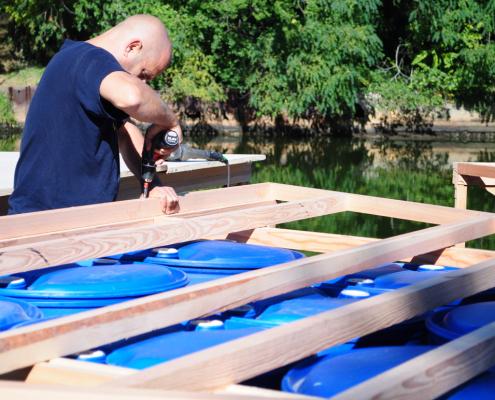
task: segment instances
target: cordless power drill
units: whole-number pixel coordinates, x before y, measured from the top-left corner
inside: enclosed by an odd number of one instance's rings
[[[156,170],[156,166],[155,162],[160,156],[160,154],[154,152],[155,149],[171,149],[175,147],[179,144],[179,137],[176,131],[170,130],[163,130],[153,137],[152,144],[150,151],[146,150],[146,144],[144,144],[142,155],[141,173],[141,177],[143,181],[143,199],[146,199],[148,195],[149,183],[151,183],[155,176]]]

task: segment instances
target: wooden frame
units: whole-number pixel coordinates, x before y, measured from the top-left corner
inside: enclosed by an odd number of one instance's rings
[[[461,162],[457,162],[453,164],[453,177],[452,182],[455,188],[455,208],[462,209],[467,209],[467,187],[474,185],[480,186],[486,189],[490,193],[495,195],[495,163],[483,163]],[[464,243],[459,243],[456,247],[464,247]]]
[[[93,371],[94,378],[88,377],[87,371],[60,365],[79,379],[93,382],[95,379],[106,387],[181,390],[180,397],[189,395],[183,391],[215,391],[346,341],[400,322],[457,299],[495,286],[495,252],[453,248],[451,245],[495,233],[495,214],[270,183],[185,194],[180,201],[182,213],[173,216],[162,216],[156,199],[138,200],[0,218],[0,270],[2,275],[189,240],[219,237],[251,243],[322,252],[324,254],[0,333],[0,374],[398,260],[428,262],[464,268],[423,282],[209,349],[132,374],[125,373],[121,379],[114,372]],[[427,353],[419,361],[411,360],[413,367],[404,364],[407,379],[420,379],[415,374],[414,362],[434,368],[440,359],[458,366],[451,371],[450,378],[435,386],[431,378],[421,389],[404,392],[411,398],[433,398],[463,382],[495,362],[494,350],[489,344],[495,328],[486,328],[440,348],[438,356]],[[347,211],[420,221],[439,225],[385,240],[267,228],[270,225]],[[399,389],[384,384],[392,380],[380,376],[366,383],[376,392],[389,394]],[[459,367],[462,354],[487,344],[475,362],[466,361]],[[352,388],[358,398],[372,389]],[[15,387],[18,392],[30,392],[27,386]],[[290,343],[297,343],[292,351]],[[289,398],[289,394],[277,394]]]

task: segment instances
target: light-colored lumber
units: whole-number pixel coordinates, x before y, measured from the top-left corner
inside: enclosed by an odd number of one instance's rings
[[[38,383],[75,386],[96,386],[113,380],[131,375],[139,371],[134,369],[110,365],[87,362],[72,359],[62,358],[58,358],[45,362],[34,365],[26,378],[25,382],[30,383]],[[264,398],[309,399],[315,398],[312,397],[243,385],[230,385],[222,389],[214,392],[215,394],[226,395],[258,396]]]
[[[274,183],[270,183],[270,197],[278,200],[285,201],[290,201],[308,199],[308,198],[325,196],[325,195],[341,193],[341,192],[319,189],[303,187],[291,185]]]
[[[36,384],[8,381],[2,381],[0,384],[0,392],[2,400],[89,400],[158,400],[156,399],[176,400],[262,400],[264,397],[231,394],[219,395],[207,393],[196,393],[172,391],[162,391],[142,389],[125,389],[97,387],[64,386],[45,384]],[[288,395],[287,399],[292,399]]]
[[[463,209],[463,210],[467,209],[467,186],[459,183],[455,185],[455,208],[458,209]],[[461,242],[461,243],[456,244],[456,247],[461,248],[465,248],[465,242]]]
[[[50,359],[89,349],[212,313],[219,312],[258,300],[274,296],[348,274],[371,268],[425,251],[432,251],[437,248],[443,248],[458,242],[495,233],[495,217],[484,216],[464,221],[460,221],[347,249],[270,267],[147,297],[45,322],[11,331],[0,333],[0,374]]]
[[[210,239],[228,239],[243,243],[258,245],[272,246],[302,251],[321,252],[331,252],[381,240],[381,239],[313,232],[302,231],[286,229],[259,228],[253,230],[230,233],[226,235],[220,235]],[[462,268],[487,260],[495,258],[495,251],[466,248],[459,248],[453,247],[438,250],[424,254],[418,254],[413,257],[404,258],[396,261],[409,262],[421,264],[431,264]]]
[[[469,334],[463,336],[400,365],[333,397],[334,400],[377,399],[390,399],[433,400],[481,373],[495,364],[495,323],[491,323]]]
[[[29,383],[37,383],[66,385],[94,386],[136,373],[136,370],[127,368],[63,358],[59,358],[34,365],[27,377],[25,381]]]
[[[0,240],[25,236],[100,225],[123,222],[152,217],[163,216],[158,199],[151,198],[144,200],[138,199],[121,202],[109,203],[77,207],[0,217]],[[246,186],[212,190],[205,192],[190,193],[180,196],[179,201],[182,212],[203,210],[215,207],[227,206],[269,199],[267,196],[270,189],[270,184],[259,184]]]
[[[308,396],[280,391],[261,388],[251,386],[241,385],[230,385],[225,388],[220,390],[215,391],[214,393],[220,395],[229,395],[252,396],[258,396],[261,398],[279,399],[281,398],[298,400],[313,400],[318,399],[318,397]]]
[[[154,223],[160,223],[164,221],[171,221],[175,219],[188,219],[217,214],[234,211],[242,210],[246,210],[254,208],[261,207],[278,204],[277,200],[263,200],[259,201],[229,206],[216,207],[205,210],[192,211],[186,212],[170,215],[166,217],[154,217]]]
[[[112,381],[103,386],[179,390],[192,390],[207,391],[245,380],[296,361],[328,348],[401,322],[458,299],[466,297],[495,286],[495,260],[490,260],[461,270],[456,270],[434,278],[360,301],[323,313],[264,331],[154,366],[125,378]]]
[[[435,224],[441,224],[456,221],[483,214],[481,212],[469,210],[458,210],[446,207],[396,200],[353,194],[349,194],[349,211],[395,218]]]
[[[81,260],[101,257],[203,238],[209,235],[219,234],[265,226],[272,223],[282,223],[344,211],[347,206],[347,194],[338,194],[332,196],[261,207],[250,210],[235,211],[173,222],[166,222],[149,226],[118,230],[30,244],[9,247],[0,252],[0,275],[4,275],[64,264]]]
[[[19,237],[10,239],[0,240],[0,249],[4,249],[11,246],[15,246],[32,243],[37,243],[46,241],[73,237],[103,232],[105,231],[144,226],[169,221],[173,221],[173,219],[186,219],[201,216],[210,215],[221,212],[241,210],[274,204],[278,203],[274,200],[264,200],[230,206],[226,206],[211,208],[205,210],[187,211],[165,217],[153,217],[116,223],[110,224],[96,225],[90,227],[58,231],[36,235]]]
[[[458,209],[467,209],[467,185],[458,184],[456,185],[455,186],[455,208]]]
[[[186,191],[195,190],[227,185],[227,168],[221,163],[221,167],[197,170],[192,173],[189,171],[170,174],[165,172],[157,174],[164,185],[172,187],[177,193]],[[121,179],[117,201],[123,200],[139,198],[142,190],[140,184],[134,176]],[[231,165],[230,178],[230,185],[232,186],[241,183],[249,182],[251,179],[251,163]]]
[[[495,178],[495,163],[482,163],[462,162],[454,163],[453,167],[456,172],[461,175],[467,175],[479,177]]]
[[[102,204],[45,211],[0,217],[0,239],[7,239],[56,231],[121,222],[163,215],[158,199],[150,199],[146,201],[136,200],[131,200],[124,202]]]

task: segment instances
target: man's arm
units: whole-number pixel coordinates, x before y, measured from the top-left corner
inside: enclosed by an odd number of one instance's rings
[[[100,86],[100,95],[111,103],[116,107],[122,110],[132,117],[140,121],[154,124],[149,128],[145,139],[148,151],[151,147],[151,143],[152,139],[159,131],[172,129],[177,132],[179,136],[179,143],[183,142],[182,132],[177,119],[174,113],[156,93],[146,84],[134,76],[122,71],[115,71],[104,78]],[[159,153],[163,155],[169,155],[164,150]]]
[[[119,147],[123,158],[130,171],[141,181],[141,153],[143,148],[144,140],[143,136],[138,128],[128,119],[118,130]],[[149,193],[150,197],[160,198],[162,211],[169,215],[179,211],[178,197],[173,188],[162,186],[157,174],[151,185],[151,189]]]

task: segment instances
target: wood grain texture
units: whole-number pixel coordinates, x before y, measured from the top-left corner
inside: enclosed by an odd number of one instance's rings
[[[462,162],[454,163],[454,169],[458,174],[463,175],[468,175],[478,177],[495,178],[495,163],[482,163]]]
[[[469,334],[450,342],[400,365],[333,397],[334,400],[377,399],[383,400],[392,399],[425,400],[435,399],[486,370],[495,364],[495,323],[491,323]]]
[[[146,201],[136,200],[130,200],[125,202],[113,203],[106,203],[102,204],[45,211],[0,217],[0,239],[7,239],[50,232],[107,224],[163,215],[158,199],[150,199]]]
[[[154,366],[125,378],[107,383],[103,386],[146,388],[174,390],[183,389],[205,391],[242,381],[291,363],[331,347],[401,322],[458,299],[466,297],[495,286],[495,260],[490,260],[462,270],[458,270],[418,283],[376,296],[310,317],[264,331]],[[425,371],[424,365],[419,371]],[[371,398],[367,396],[354,398]]]
[[[383,240],[327,254],[320,255],[225,278],[98,309],[5,332],[0,332],[0,373],[4,373],[49,359],[75,353],[192,319],[291,291],[327,280],[378,266],[395,260],[413,255],[420,251],[432,251],[437,248],[443,248],[460,241],[493,233],[495,229],[495,217],[479,217],[466,221],[461,221]]]
[[[176,400],[241,400],[262,400],[263,397],[251,395],[223,394],[221,395],[206,393],[193,393],[173,391],[160,391],[154,390],[132,389],[104,388],[100,386],[96,387],[64,386],[45,384],[37,384],[7,381],[1,381],[0,385],[1,400],[89,400],[155,400],[159,399]],[[286,399],[292,399],[289,395]]]
[[[241,243],[280,247],[295,250],[317,252],[331,252],[353,247],[363,244],[382,240],[380,239],[350,236],[284,229],[259,228],[253,230],[230,233],[211,238],[234,240]],[[462,268],[490,259],[495,258],[495,251],[466,248],[452,248],[441,249],[425,254],[419,254],[413,257],[404,258],[398,261],[448,266]]]
[[[34,365],[27,377],[25,381],[29,383],[38,383],[64,385],[95,386],[136,373],[134,369],[113,366],[64,358],[59,358]]]
[[[385,216],[389,217],[435,224],[441,224],[460,220],[481,215],[484,213],[468,210],[458,210],[451,208],[427,204],[417,203],[381,198],[353,194],[349,194],[349,211],[351,211],[368,214]]]
[[[346,209],[347,197],[346,193],[333,196],[299,201],[262,207],[251,210],[243,210],[179,221],[168,222],[142,227],[105,232],[31,244],[8,247],[0,253],[0,275],[4,275],[53,266],[89,259],[134,251],[203,238],[210,235],[255,228],[272,223],[282,223],[339,212]]]
[[[123,222],[159,216],[165,216],[160,208],[158,199],[148,199],[144,200],[134,200],[85,206],[0,217],[0,240],[80,228]],[[181,212],[185,212],[209,209],[209,208],[227,206],[269,199],[267,197],[271,185],[263,184],[221,189],[216,189],[206,192],[187,193],[179,197]]]
[[[153,217],[110,224],[98,225],[84,228],[65,230],[37,235],[27,236],[10,239],[0,240],[0,250],[13,246],[36,243],[52,240],[60,239],[92,234],[114,230],[151,225],[156,223],[160,223],[177,219],[187,219],[200,216],[210,215],[222,212],[241,210],[263,206],[277,204],[275,200],[265,200],[261,201],[254,201],[250,203],[212,208],[204,210],[191,211],[187,211],[165,217]]]

